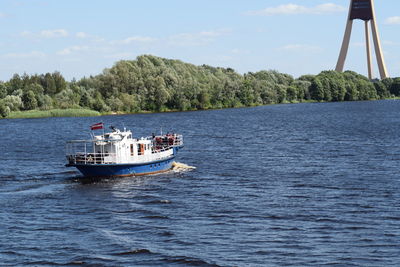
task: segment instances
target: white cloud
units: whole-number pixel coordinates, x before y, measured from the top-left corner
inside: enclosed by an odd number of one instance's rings
[[[344,12],[347,10],[345,7],[332,3],[328,3],[322,4],[312,7],[308,7],[289,3],[291,4],[286,4],[275,7],[269,7],[261,10],[250,11],[245,14],[250,15],[270,16],[275,15],[286,15],[307,14],[311,14],[320,15],[333,13]]]
[[[44,30],[40,32],[40,36],[47,38],[53,38],[64,37],[68,36],[68,32],[66,30],[62,29],[56,29],[54,30]]]
[[[144,36],[133,36],[126,38],[122,40],[112,41],[111,44],[123,45],[127,45],[133,43],[144,43],[153,42],[157,40],[158,39],[150,37]]]
[[[250,50],[244,50],[236,48],[234,50],[233,48],[230,52],[233,54],[239,55],[242,54],[242,55],[245,54],[250,54]]]
[[[5,13],[1,13],[0,11],[0,18],[5,18],[7,15]]]
[[[228,29],[218,29],[220,30],[208,31],[204,31],[196,33],[183,33],[175,35],[169,37],[169,44],[173,45],[182,46],[193,46],[206,45],[212,42],[217,38],[226,35],[232,31]]]
[[[76,37],[81,38],[85,38],[89,36],[84,32],[77,32],[76,35]]]
[[[34,35],[34,34],[28,31],[24,31],[19,34],[23,37],[33,37]]]
[[[19,34],[23,37],[44,38],[55,38],[66,37],[69,35],[68,32],[64,29],[56,29],[54,30],[43,30],[38,33],[34,33],[29,31],[24,31]]]
[[[279,50],[297,52],[307,52],[318,53],[323,51],[324,50],[320,47],[311,45],[299,44],[290,44],[279,48]]]
[[[69,55],[73,53],[73,52],[82,51],[88,51],[89,49],[89,47],[87,46],[70,46],[72,47],[68,47],[62,50],[57,52],[58,55]]]
[[[400,16],[392,16],[394,17],[390,17],[385,20],[385,24],[391,25],[395,25],[400,24]]]
[[[93,42],[105,42],[106,40],[104,38],[84,32],[76,32],[75,35],[76,38],[82,39],[86,39]]]
[[[37,58],[42,58],[46,56],[46,54],[42,52],[36,51],[31,51],[33,52],[25,53],[12,53],[4,54],[3,57],[6,58],[20,59]]]
[[[382,43],[386,46],[399,46],[400,44],[400,43],[388,40],[383,40]]]

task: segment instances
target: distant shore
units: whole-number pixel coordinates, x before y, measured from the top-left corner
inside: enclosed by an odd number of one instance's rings
[[[8,116],[4,118],[0,117],[0,119],[18,119],[37,118],[60,117],[93,117],[109,115],[117,115],[138,114],[150,114],[154,113],[177,112],[181,112],[178,110],[152,111],[143,111],[130,113],[126,112],[99,112],[94,110],[84,109],[52,109],[50,110],[39,110],[17,111],[11,112]],[[195,110],[189,110],[192,111],[197,111]]]
[[[112,115],[144,114],[164,113],[173,112],[188,112],[210,110],[220,110],[216,108],[210,108],[208,109],[195,109],[182,111],[178,110],[174,110],[150,111],[128,112],[99,112],[94,110],[86,109],[62,109],[40,110],[16,111],[11,112],[7,117],[3,118],[0,117],[0,119],[18,119],[37,118],[60,117],[92,117]],[[255,105],[253,106],[247,106],[233,107],[236,108],[245,108],[256,107]],[[296,102],[294,103],[285,103],[288,104],[295,104],[300,102]],[[308,102],[315,102],[313,101],[305,101]],[[285,104],[284,102],[279,104]],[[260,104],[256,106],[261,106]],[[221,109],[226,109],[225,107]]]
[[[10,113],[9,116],[0,119],[20,119],[39,118],[62,117],[92,117],[112,115],[144,114],[162,113],[173,112],[191,112],[195,111],[216,110],[221,110],[217,109],[209,108],[211,109],[196,109],[183,111],[175,110],[151,111],[142,111],[130,113],[126,112],[99,112],[94,110],[84,109],[62,109],[40,110],[16,111]],[[297,102],[286,102],[274,104],[270,104],[268,105],[289,104],[312,103],[329,103],[329,102],[309,100],[307,101]],[[252,106],[245,106],[235,107],[232,109],[243,108],[248,108],[260,106],[266,106],[264,105],[254,105]],[[390,97],[392,98],[380,99],[378,100],[400,100],[400,97]],[[366,101],[377,101],[375,100],[363,100]],[[221,108],[224,109],[230,109],[228,108]],[[345,100],[341,102],[346,102]]]
[[[14,119],[31,118],[35,118],[58,117],[81,117],[98,116],[102,115],[100,112],[92,110],[86,109],[53,109],[49,110],[39,110],[17,111],[13,111],[6,117],[2,119]]]

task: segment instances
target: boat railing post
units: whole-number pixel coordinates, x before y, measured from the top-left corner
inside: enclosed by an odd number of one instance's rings
[[[104,164],[104,150],[105,138],[103,133],[103,140],[104,138],[103,145],[101,147],[100,160],[101,164]]]
[[[86,166],[87,162],[87,153],[86,142],[84,142],[84,163]]]
[[[95,147],[95,143],[94,138],[92,142],[91,142],[93,150],[93,158],[94,162],[96,162],[96,158]]]
[[[76,144],[73,143],[72,146],[71,154],[73,154],[74,160],[75,165],[77,162],[77,157],[76,152],[77,148],[76,150]]]
[[[69,153],[73,159],[74,164],[76,164],[76,155],[74,145],[74,143],[70,143],[69,146]]]

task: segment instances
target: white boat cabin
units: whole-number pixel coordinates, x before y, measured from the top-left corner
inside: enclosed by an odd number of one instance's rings
[[[171,134],[172,135],[153,136],[137,139],[132,137],[132,132],[128,130],[121,131],[113,127],[111,132],[100,135],[93,135],[92,140],[84,141],[71,141],[67,143],[67,157],[70,163],[77,164],[125,164],[150,162],[165,159],[174,155],[174,146],[181,146],[183,143],[181,135]]]
[[[153,140],[149,138],[144,138],[136,139],[132,138],[132,131],[122,131],[115,129],[114,131],[103,135],[94,136],[94,152],[97,157],[101,157],[103,163],[136,163],[151,161],[159,159],[168,155],[168,154],[172,155],[172,149],[169,151],[160,149],[159,151],[155,151],[153,144]]]

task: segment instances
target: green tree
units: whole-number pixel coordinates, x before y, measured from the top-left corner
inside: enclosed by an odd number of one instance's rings
[[[16,111],[20,110],[20,109],[23,105],[22,101],[20,96],[12,95],[7,95],[4,99],[4,104],[9,107],[11,111]]]
[[[119,96],[119,100],[123,103],[122,108],[123,111],[132,113],[140,111],[140,107],[139,107],[137,102],[138,102],[135,96],[124,93],[123,93]]]
[[[391,78],[386,78],[381,81],[385,86],[387,91],[390,93],[390,89],[393,82],[393,79]]]
[[[13,91],[24,88],[23,87],[23,82],[21,78],[18,74],[14,74],[12,78],[8,81],[8,90],[7,94],[10,95],[11,95]]]
[[[33,91],[29,90],[22,95],[22,99],[23,105],[24,110],[31,110],[36,109],[38,105],[37,102],[35,93]]]
[[[198,103],[197,109],[206,109],[210,107],[210,98],[209,94],[205,91],[203,91],[199,93],[197,97]]]
[[[74,91],[68,88],[68,89],[62,91],[54,96],[55,102],[56,100],[56,105],[60,108],[65,109],[70,108],[74,108],[79,107],[79,104],[81,96],[78,95],[74,93]]]
[[[43,85],[46,95],[47,94],[51,96],[55,95],[57,92],[56,84],[54,79],[52,75],[50,73],[46,73],[44,76],[43,81],[44,84]]]
[[[42,95],[40,96],[39,97],[38,104],[41,110],[49,110],[53,108],[54,106],[54,100],[48,95]]]
[[[80,102],[79,100],[79,105],[82,107],[88,108],[92,108],[93,100],[91,96],[87,90],[83,89],[81,95]]]
[[[286,86],[281,84],[277,84],[276,86],[275,84],[275,90],[277,93],[278,99],[278,103],[284,103],[287,99],[287,93]]]
[[[117,97],[111,96],[110,98],[106,99],[106,104],[110,107],[111,111],[123,111],[124,109],[124,103]]]
[[[6,85],[2,82],[0,82],[0,99],[5,98],[7,94],[7,90]]]
[[[55,94],[56,94],[66,89],[67,87],[67,83],[64,78],[61,74],[61,73],[57,71],[51,74],[51,75],[54,82],[55,90]]]
[[[348,101],[356,101],[360,99],[359,96],[359,91],[358,91],[356,86],[352,83],[348,82],[346,87],[346,91],[345,100]]]
[[[390,97],[390,93],[383,82],[381,81],[376,81],[375,83],[374,81],[374,86],[378,96],[379,96],[380,99],[384,99]]]
[[[249,106],[253,105],[257,96],[255,93],[253,82],[253,79],[251,78],[245,79],[247,78],[245,78],[242,83],[239,92],[238,97],[241,103],[245,105],[245,106]]]
[[[324,92],[324,88],[322,83],[319,77],[316,77],[313,81],[310,87],[310,94],[312,99],[319,101],[323,101],[325,93]]]
[[[304,75],[300,76],[297,80],[301,81],[305,81],[311,83],[312,83],[315,77],[315,75]]]
[[[300,101],[303,100],[310,100],[311,98],[311,96],[309,90],[312,83],[313,82],[311,82],[307,80],[302,80],[298,79],[293,82],[293,87],[294,85],[297,89],[298,94],[298,98]]]
[[[396,96],[400,96],[400,78],[395,78],[392,83],[390,87],[390,90],[391,94],[395,95]]]
[[[44,89],[40,84],[36,83],[32,83],[30,84],[25,87],[25,91],[32,91],[36,95],[40,95],[44,94]]]
[[[110,110],[110,109],[106,104],[101,94],[97,91],[95,91],[93,98],[93,103],[92,105],[94,110],[101,112],[109,112]]]
[[[161,111],[164,105],[165,104],[166,104],[169,99],[170,95],[166,88],[164,80],[162,77],[157,77],[155,81],[155,86],[154,90],[155,96],[155,103],[156,109],[157,111]]]
[[[10,108],[6,105],[5,105],[3,101],[0,101],[0,116],[4,118],[8,116],[9,116],[10,112]]]
[[[294,86],[289,86],[287,89],[287,97],[286,95],[287,101],[292,102],[296,101],[297,100],[298,92],[297,88]]]

